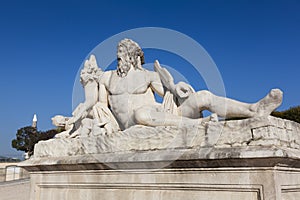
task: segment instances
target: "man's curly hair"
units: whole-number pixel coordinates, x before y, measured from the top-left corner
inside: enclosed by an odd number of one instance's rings
[[[135,69],[139,69],[140,67],[138,58],[140,58],[141,65],[144,64],[144,53],[141,48],[137,43],[130,39],[124,38],[126,39],[121,40],[118,45],[117,58],[118,56],[118,63],[117,74],[122,77],[126,76],[132,65]]]

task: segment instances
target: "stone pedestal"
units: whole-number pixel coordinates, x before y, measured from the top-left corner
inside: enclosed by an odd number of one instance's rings
[[[279,155],[276,156],[279,150],[274,148],[270,148],[269,153],[275,152],[272,156],[264,149],[268,157],[262,158],[235,158],[234,153],[232,156],[224,154],[228,158],[212,159],[207,159],[199,158],[199,154],[190,151],[183,154],[181,158],[173,162],[168,162],[168,158],[164,158],[164,160],[148,161],[144,158],[151,157],[148,153],[120,154],[120,158],[123,157],[123,161],[106,163],[101,162],[101,160],[107,160],[110,155],[104,155],[102,159],[94,156],[79,156],[62,160],[55,159],[39,160],[39,165],[37,161],[30,163],[23,163],[23,167],[30,171],[31,175],[31,200],[54,200],[58,199],[73,200],[92,200],[97,199],[110,200],[114,199],[131,200],[163,200],[167,199],[180,200],[184,199],[189,200],[195,199],[228,200],[293,200],[300,199],[300,160]],[[154,152],[161,156],[166,152]],[[288,152],[281,150],[281,153],[288,155]]]
[[[38,144],[35,157],[22,163],[21,166],[30,172],[31,180],[31,200],[92,200],[96,199],[109,200],[141,200],[183,200],[209,200],[296,200],[300,199],[300,152],[299,148],[300,124],[270,117],[264,120],[254,119],[226,122],[218,122],[210,123],[205,127],[199,128],[196,137],[188,131],[177,134],[173,137],[171,131],[168,138],[178,138],[169,145],[164,145],[166,140],[154,143],[151,138],[145,138],[146,132],[128,137],[129,133],[124,133],[120,138],[127,138],[115,153],[111,151],[113,144],[117,144],[122,141],[108,136],[99,140],[89,138],[88,142],[82,138],[52,140]],[[149,145],[135,146],[139,149],[132,149],[137,142],[139,137],[140,143]],[[153,133],[156,142],[161,133]],[[65,151],[60,151],[54,148],[65,146]]]
[[[300,175],[299,170],[293,168],[279,167],[268,167],[236,168],[228,167],[230,168],[202,168],[180,169],[164,169],[152,171],[144,170],[132,170],[118,171],[114,170],[54,171],[42,171],[32,174],[31,183],[34,187],[31,192],[31,199],[54,200],[61,199],[83,200],[92,199],[115,200],[119,199],[126,200],[169,200],[167,199],[180,200],[184,199],[189,200],[198,199],[205,200],[209,199],[214,200],[263,200],[271,200],[292,199],[296,200],[300,198]]]

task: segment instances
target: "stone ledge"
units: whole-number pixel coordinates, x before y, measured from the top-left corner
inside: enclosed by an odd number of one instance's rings
[[[78,155],[76,156],[35,158],[23,162],[18,165],[29,171],[50,170],[55,170],[59,171],[67,168],[74,170],[109,169],[147,169],[170,168],[212,167],[252,167],[257,166],[261,167],[280,166],[287,166],[300,167],[300,151],[292,149],[273,147],[265,147],[255,148],[251,147],[245,148],[240,147],[238,148],[204,148],[196,150],[194,149],[184,149],[162,150],[133,152],[96,154]]]

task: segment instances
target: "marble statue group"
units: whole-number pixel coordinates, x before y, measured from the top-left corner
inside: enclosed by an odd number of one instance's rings
[[[143,68],[144,60],[144,52],[137,43],[129,39],[124,39],[117,44],[117,69],[104,71],[99,68],[95,56],[91,54],[85,62],[80,75],[80,80],[85,92],[85,100],[74,109],[71,118],[59,115],[52,118],[53,124],[66,130],[51,139],[37,142],[34,148],[34,156],[18,165],[30,171],[30,199],[100,199],[171,199],[223,199],[227,200],[254,199],[299,199],[300,189],[300,123],[271,116],[269,114],[281,104],[283,92],[278,89],[273,89],[259,101],[254,103],[246,103],[219,96],[205,90],[195,91],[192,86],[184,82],[175,83],[171,74],[155,60],[154,71]],[[203,118],[202,111],[208,110],[213,114]],[[162,96],[162,104],[156,101],[155,94]]]
[[[129,39],[124,39],[118,43],[117,52],[117,59],[118,63],[117,70],[103,71],[98,67],[95,55],[90,55],[89,59],[85,61],[84,67],[81,71],[80,80],[84,88],[85,96],[85,101],[79,104],[72,114],[72,117],[64,117],[59,115],[52,118],[53,124],[57,126],[64,126],[66,131],[56,136],[59,137],[86,137],[92,135],[110,134],[125,130],[134,125],[142,125],[151,127],[166,126],[191,126],[196,125],[210,121],[216,121],[220,118],[250,118],[267,116],[281,104],[282,100],[282,91],[278,89],[273,89],[263,98],[258,102],[250,104],[223,97],[217,96],[206,90],[198,91],[194,91],[192,86],[184,82],[180,82],[175,84],[172,76],[165,68],[161,67],[157,59],[154,64],[154,71],[150,71],[143,68],[144,60],[144,53],[140,46],[135,42]],[[211,116],[202,118],[202,110],[209,110],[212,114]],[[163,103],[158,103],[155,99],[154,93],[163,97]]]

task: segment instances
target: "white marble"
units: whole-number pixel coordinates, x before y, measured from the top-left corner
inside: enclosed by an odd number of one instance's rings
[[[136,125],[129,128],[124,131],[108,134],[93,134],[83,137],[54,139],[42,141],[35,145],[34,158],[48,157],[60,157],[92,154],[119,153],[133,151],[146,151],[176,149],[196,150],[205,148],[216,149],[222,148],[225,151],[238,147],[243,148],[250,151],[253,157],[260,157],[261,153],[257,150],[261,147],[270,147],[274,146],[297,150],[300,150],[300,139],[299,135],[300,125],[298,123],[269,116],[270,117],[260,117],[241,120],[222,121],[218,122],[211,121],[202,123],[201,125],[191,126],[184,126],[179,128],[175,126],[164,126],[152,127],[140,125]],[[204,150],[201,158],[208,156]],[[220,157],[211,157],[217,159]],[[267,155],[264,150],[263,154]]]
[[[57,135],[57,138],[62,137],[83,137],[115,133],[121,130],[125,130],[135,125],[143,125],[151,127],[168,126],[174,126],[178,127],[199,125],[203,122],[211,121],[217,121],[219,117],[227,118],[240,117],[246,118],[267,116],[282,103],[282,92],[278,89],[272,89],[267,96],[258,102],[249,104],[226,98],[217,96],[208,91],[201,91],[195,92],[193,88],[189,84],[182,82],[175,84],[172,75],[155,60],[154,71],[149,71],[143,68],[144,60],[144,53],[137,43],[129,39],[123,39],[118,45],[118,49],[117,53],[118,63],[117,69],[103,72],[98,66],[95,56],[91,55],[89,59],[85,61],[84,67],[81,72],[81,82],[84,88],[85,94],[85,102],[81,103],[73,112],[73,116],[69,118],[64,118],[60,115],[53,118],[55,125],[60,126],[64,125],[67,131]],[[212,117],[201,118],[203,110],[206,109],[214,113]],[[162,104],[155,101],[154,92],[165,98]]]

